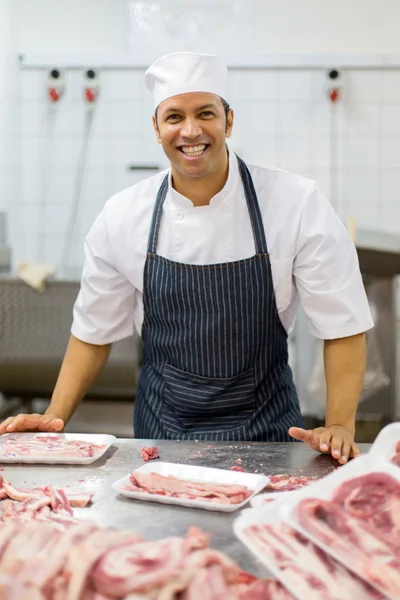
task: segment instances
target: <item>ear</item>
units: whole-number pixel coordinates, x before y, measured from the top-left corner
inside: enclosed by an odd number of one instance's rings
[[[226,125],[226,138],[230,138],[231,137],[234,120],[234,111],[231,109],[230,109],[227,116]]]
[[[153,126],[156,136],[158,143],[161,144],[161,138],[159,129],[158,125],[157,120],[154,114],[152,116],[152,120]]]

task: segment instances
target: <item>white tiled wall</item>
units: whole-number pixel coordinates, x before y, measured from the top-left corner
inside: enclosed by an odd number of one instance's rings
[[[20,124],[18,118],[18,106],[19,102],[18,85],[18,77],[15,44],[15,16],[14,7],[11,0],[0,0],[0,212],[8,209],[10,203],[19,195],[20,163],[20,140],[19,136]]]
[[[230,75],[230,102],[237,115],[231,145],[248,162],[263,165],[271,164],[315,178],[327,195],[336,187],[338,191],[338,209],[343,219],[356,218],[360,227],[375,228],[400,234],[400,70],[351,70],[344,73],[343,99],[337,108],[337,172],[332,171],[331,148],[331,109],[327,100],[325,70],[233,70]],[[65,72],[65,95],[59,105],[50,109],[45,97],[46,71],[38,69],[21,70],[20,121],[22,130],[17,177],[21,186],[10,206],[14,260],[42,258],[58,267],[70,208],[72,203],[79,153],[87,115],[81,96],[83,76],[79,69]],[[93,115],[78,217],[74,233],[70,267],[81,267],[83,238],[94,218],[110,195],[152,173],[144,171],[128,171],[128,164],[153,164],[163,168],[167,162],[156,142],[151,123],[151,102],[143,81],[143,70],[115,69],[101,72],[101,93]],[[44,252],[41,258],[38,253],[41,246]],[[42,247],[38,240],[44,235]]]

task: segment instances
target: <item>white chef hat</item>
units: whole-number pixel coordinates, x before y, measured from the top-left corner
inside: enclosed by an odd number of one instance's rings
[[[176,52],[165,56],[154,62],[145,73],[145,82],[153,97],[155,108],[159,105],[162,101],[176,95],[192,92],[207,92],[217,95],[226,100],[227,96],[227,67],[223,60],[214,55],[199,54],[190,52]]]

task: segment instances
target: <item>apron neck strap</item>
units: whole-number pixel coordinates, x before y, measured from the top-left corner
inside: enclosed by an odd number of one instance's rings
[[[168,181],[169,177],[170,176],[166,175],[158,191],[155,203],[151,225],[148,242],[147,253],[155,254],[157,249],[158,235],[162,212],[163,205],[168,189]]]

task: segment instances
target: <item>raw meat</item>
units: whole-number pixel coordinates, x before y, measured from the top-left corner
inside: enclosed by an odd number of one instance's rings
[[[283,582],[297,591],[299,598],[310,600],[382,600],[383,596],[352,573],[288,525],[282,523],[278,524],[258,524],[250,526],[245,530],[245,534],[262,553],[266,557],[279,569]]]
[[[44,457],[91,457],[98,456],[105,446],[81,440],[69,440],[61,436],[48,434],[50,435],[40,435],[30,439],[9,437],[0,447],[0,457],[16,456],[37,458]]]
[[[268,476],[270,480],[264,490],[283,491],[291,491],[299,489],[305,487],[309,485],[318,479],[317,477],[312,477],[300,476],[296,477],[288,474],[281,474],[277,475],[272,475]]]
[[[206,547],[208,536],[196,529],[190,529],[186,538],[171,538],[150,542],[143,541],[136,532],[100,528],[91,523],[72,524],[65,532],[57,530],[52,524],[31,522],[23,524],[10,522],[0,525],[0,597],[4,600],[175,600],[277,600],[295,600],[276,580],[261,580],[243,571],[224,554]]]
[[[5,498],[10,498],[19,501],[23,501],[36,496],[41,496],[46,493],[45,489],[49,486],[38,487],[30,489],[20,489],[13,486],[0,475],[0,499]],[[65,491],[65,494],[71,507],[85,507],[92,502],[93,494],[85,493],[77,491]]]
[[[234,465],[235,466],[230,467],[229,471],[245,472],[245,469],[243,467]]]
[[[392,458],[391,462],[396,465],[400,466],[400,441],[396,444],[395,454]]]
[[[331,501],[309,497],[298,504],[298,516],[301,526],[318,540],[329,546],[337,556],[346,557],[346,565],[371,584],[377,586],[384,592],[394,598],[400,598],[400,483],[387,474],[377,472],[361,476],[345,482],[335,490]]]
[[[250,589],[246,591],[244,595],[240,596],[241,600],[294,600],[293,596],[279,581],[270,579],[272,580],[263,580],[256,583]]]
[[[239,504],[248,498],[253,492],[242,485],[231,485],[197,482],[179,479],[173,476],[165,476],[155,473],[141,473],[136,471],[131,473],[130,477],[131,485],[126,487],[127,490],[173,497],[213,502],[221,504]]]
[[[334,493],[332,497],[332,502],[344,508],[347,514],[358,519],[369,526],[377,537],[389,545],[400,558],[400,483],[388,474],[374,472],[343,483]]]
[[[277,499],[276,495],[269,498],[267,494],[264,494],[262,499],[262,503],[261,506],[264,506],[273,502]]]
[[[56,523],[61,527],[77,521],[73,516],[72,506],[84,507],[91,503],[93,495],[76,492],[70,494],[61,489],[57,489],[50,486],[46,486],[29,489],[19,489],[14,487],[0,475],[0,496],[3,500],[0,504],[2,511],[0,514],[0,521],[5,521],[10,520],[22,522],[34,520],[49,520]]]
[[[145,462],[159,458],[159,451],[157,447],[143,447],[141,450],[141,455],[143,459]]]

